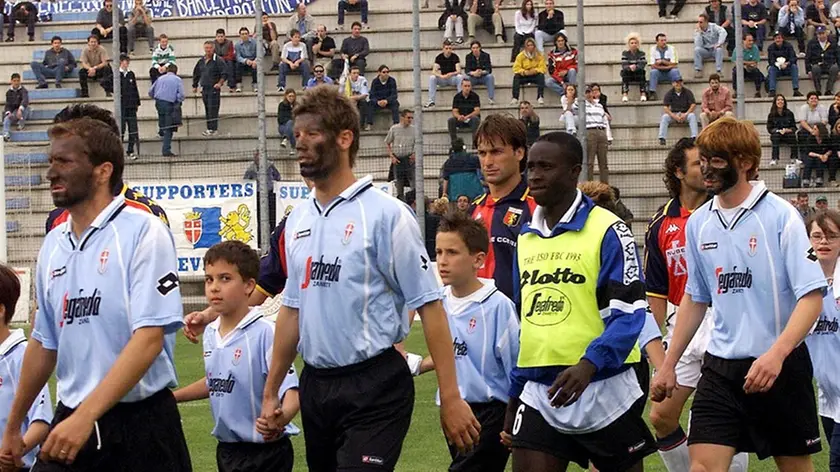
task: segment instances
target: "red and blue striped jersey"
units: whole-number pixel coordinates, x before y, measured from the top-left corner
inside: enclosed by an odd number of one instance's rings
[[[657,211],[647,229],[645,240],[645,258],[644,265],[646,292],[647,296],[666,299],[675,306],[679,305],[683,295],[688,276],[685,254],[686,239],[685,232],[688,219],[692,212],[682,206],[678,198],[673,198]]]
[[[125,196],[125,202],[126,206],[136,208],[154,215],[160,218],[169,227],[169,221],[163,208],[142,193],[129,188],[125,183],[120,183],[118,187],[119,191],[115,191],[114,195],[117,196],[121,194]],[[48,233],[53,229],[68,219],[70,215],[69,210],[62,208],[55,208],[50,212],[46,221],[46,233]]]
[[[285,244],[285,231],[287,218],[284,216],[272,232],[269,241],[269,252],[261,258],[258,279],[256,289],[268,297],[273,297],[282,292],[285,287],[287,278],[287,270]]]

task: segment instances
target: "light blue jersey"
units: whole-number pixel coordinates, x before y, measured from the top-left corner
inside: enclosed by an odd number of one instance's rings
[[[164,347],[137,385],[133,387],[120,402],[137,402],[177,383],[174,361],[175,333],[182,327],[183,310],[177,272],[177,258],[174,240],[168,228],[158,217],[126,205],[124,196],[116,197],[94,220],[78,240],[71,230],[72,217],[48,233],[38,256],[35,281],[38,308],[31,336],[49,350],[57,351],[57,397],[62,404],[74,409],[99,385],[125,347],[135,330],[146,327],[163,327],[165,334]]]
[[[271,361],[274,332],[274,323],[264,319],[261,308],[255,306],[223,339],[219,333],[220,318],[209,324],[203,337],[204,365],[210,396],[211,411],[214,421],[213,435],[221,442],[235,442],[264,443],[263,436],[256,431],[256,420],[261,414],[263,392]],[[298,379],[293,366],[281,385],[279,392],[280,400],[288,389],[298,388]],[[298,435],[301,431],[290,422],[285,429],[285,435]]]
[[[767,190],[762,182],[756,182],[748,197],[734,210],[721,210],[717,196],[696,210],[689,219],[686,230],[686,259],[689,272],[686,290],[694,302],[713,304],[713,327],[707,352],[725,359],[757,358],[770,348],[784,329],[798,300],[806,294],[826,288],[826,281],[811,247],[804,227],[796,209],[788,202]]]
[[[285,233],[288,277],[283,298],[284,305],[299,309],[300,340],[297,349],[307,364],[317,368],[331,368],[355,364],[376,356],[407,336],[410,324],[403,308],[416,309],[441,298],[440,290],[414,216],[408,206],[373,186],[371,176],[359,180],[322,208],[312,194],[308,201],[295,207],[287,218]]]
[[[512,301],[496,288],[493,279],[478,279],[483,283],[483,287],[467,297],[458,298],[453,295],[449,286],[443,288],[443,302],[452,336],[458,387],[462,398],[469,403],[485,403],[493,401],[509,402],[510,373],[516,364],[519,351],[519,336],[520,326],[516,309]],[[439,389],[436,395],[436,404],[440,405]]]
[[[662,332],[655,318],[650,310],[647,310],[646,315],[645,322],[640,333],[638,343],[643,354],[647,355],[645,349],[646,345],[655,340],[662,337]]]
[[[806,341],[812,360],[814,375],[819,388],[818,402],[820,416],[829,417],[840,424],[840,375],[838,375],[838,363],[840,363],[840,301],[835,300],[832,292],[824,296],[823,311]]]
[[[20,377],[23,357],[27,342],[22,329],[11,330],[11,334],[0,346],[0,432],[5,430],[6,425]],[[31,424],[38,421],[50,424],[53,419],[53,410],[48,386],[46,384],[36,398],[26,415],[21,428],[21,434],[25,435]],[[24,468],[31,468],[39,451],[38,446],[22,457]]]

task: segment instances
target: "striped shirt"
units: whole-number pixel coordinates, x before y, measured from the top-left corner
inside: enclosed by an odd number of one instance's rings
[[[608,124],[606,113],[603,106],[598,101],[586,101],[586,129],[603,129],[607,128]]]

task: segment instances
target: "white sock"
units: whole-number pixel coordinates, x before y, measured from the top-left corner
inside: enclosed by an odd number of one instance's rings
[[[731,463],[729,471],[732,472],[748,472],[749,455],[744,452],[735,455]]]
[[[669,472],[689,472],[690,468],[690,461],[687,441],[683,441],[679,445],[668,450],[659,450],[659,454],[668,471]],[[747,472],[745,468],[743,472]]]

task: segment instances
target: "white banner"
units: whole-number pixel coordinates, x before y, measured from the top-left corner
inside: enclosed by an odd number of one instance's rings
[[[208,248],[222,241],[237,240],[245,243],[257,250],[258,224],[256,190],[255,181],[172,180],[174,181],[137,181],[127,182],[128,186],[151,198],[165,210],[175,240],[178,257],[178,269],[180,275],[203,275],[203,256]]]
[[[308,199],[311,191],[302,181],[294,181],[292,182],[274,182],[274,190],[276,201],[276,221],[280,222],[284,216],[288,215],[297,204]],[[378,182],[374,181],[373,185],[390,195],[394,195],[394,186],[392,182]]]
[[[13,268],[20,281],[20,296],[16,305],[16,308],[12,318],[12,323],[29,323],[29,318],[31,307],[31,272],[29,268]]]

